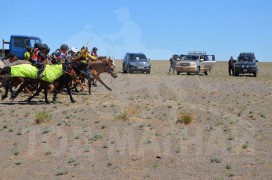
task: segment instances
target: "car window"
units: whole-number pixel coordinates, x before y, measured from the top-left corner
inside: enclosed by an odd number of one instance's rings
[[[252,56],[239,56],[238,61],[241,62],[252,62],[256,59]]]
[[[183,60],[188,61],[196,61],[198,58],[198,56],[190,55],[186,55],[188,56],[184,56],[183,59]]]
[[[142,60],[146,61],[147,59],[145,55],[143,54],[133,54],[129,55],[129,58],[127,58],[133,61],[137,61],[139,60],[144,61]]]
[[[18,48],[24,49],[27,44],[25,43],[27,43],[26,38],[25,38],[18,37],[14,38],[14,45],[17,49]]]

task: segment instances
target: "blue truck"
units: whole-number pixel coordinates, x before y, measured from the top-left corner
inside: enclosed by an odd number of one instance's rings
[[[2,59],[6,57],[8,53],[14,53],[15,55],[18,59],[24,59],[24,54],[26,51],[26,46],[33,47],[35,43],[42,43],[42,41],[39,37],[24,35],[11,35],[10,37],[10,41],[5,41],[3,38],[2,43],[2,48],[0,51],[0,59]],[[9,49],[5,49],[5,45],[9,45]]]

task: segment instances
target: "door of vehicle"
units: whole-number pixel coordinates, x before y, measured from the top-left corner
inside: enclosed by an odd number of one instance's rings
[[[18,59],[22,59],[24,58],[24,54],[26,51],[25,47],[30,45],[30,39],[26,37],[11,37],[10,46],[10,52],[15,54],[18,58]]]
[[[213,55],[206,55],[205,54],[203,63],[204,65],[204,71],[210,71],[212,69],[216,62],[215,60],[215,56]]]

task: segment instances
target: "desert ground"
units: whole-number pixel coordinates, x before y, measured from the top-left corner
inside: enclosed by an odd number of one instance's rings
[[[259,72],[258,77],[241,76],[237,77],[229,76],[227,70],[227,62],[217,62],[209,76],[202,75],[168,74],[169,61],[151,61],[152,65],[151,74],[123,74],[120,61],[115,62],[118,73],[116,80],[106,73],[101,76],[105,83],[111,87],[112,91],[108,90],[100,84],[93,88],[93,95],[88,95],[85,91],[73,95],[77,103],[70,103],[68,96],[64,92],[58,95],[58,102],[47,105],[42,102],[43,94],[33,99],[34,103],[30,104],[23,102],[29,95],[22,93],[15,101],[3,100],[0,104],[0,179],[150,179],[271,179],[272,175],[272,102],[272,63],[259,63]],[[3,94],[4,88],[0,88],[0,93]],[[52,93],[48,96],[52,101]]]

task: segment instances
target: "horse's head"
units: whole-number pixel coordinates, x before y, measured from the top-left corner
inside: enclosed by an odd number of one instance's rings
[[[105,67],[107,67],[107,71],[110,75],[111,73],[111,75],[113,78],[117,78],[117,71],[116,73],[114,64],[109,64]]]
[[[110,58],[105,57],[102,59],[102,63],[103,61],[106,67],[107,73],[108,71],[109,75],[110,73],[113,78],[117,78],[117,72],[115,71],[115,67],[113,59],[109,57]]]

